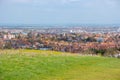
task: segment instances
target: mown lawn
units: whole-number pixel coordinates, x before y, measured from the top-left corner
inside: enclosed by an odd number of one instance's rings
[[[6,50],[2,51],[1,49],[0,54],[0,80],[120,80],[120,59],[113,58],[109,58],[93,56],[88,56],[72,55],[68,53],[64,53],[52,51],[48,51],[30,50]]]

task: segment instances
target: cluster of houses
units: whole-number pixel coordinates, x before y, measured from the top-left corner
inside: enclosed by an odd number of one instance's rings
[[[119,54],[120,48],[120,34],[119,32],[113,33],[90,33],[86,32],[76,33],[59,33],[61,34],[54,33],[45,33],[33,32],[31,31],[27,33],[22,32],[18,33],[6,32],[2,31],[1,33],[0,31],[0,48],[3,49],[12,49],[10,48],[19,49],[19,48],[26,49],[37,49],[48,50],[52,50],[66,52],[79,53],[83,53],[87,51],[89,53],[100,53],[98,52],[103,51],[103,54],[105,51],[112,50],[113,50],[112,53],[114,52],[118,52]]]
[[[114,49],[119,50],[120,46],[120,34],[118,33],[105,33],[103,34],[99,33],[95,34],[91,33],[82,33],[78,34],[77,32],[77,34],[73,33],[69,33],[67,34],[63,34],[55,35],[51,38],[50,36],[53,36],[50,34],[46,36],[48,36],[47,39],[44,39],[44,44],[52,47],[53,49],[53,50],[66,52],[79,53],[83,53],[85,51],[92,50],[90,49],[103,50]]]

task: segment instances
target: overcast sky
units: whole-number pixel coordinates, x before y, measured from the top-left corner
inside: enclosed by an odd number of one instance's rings
[[[0,0],[0,23],[3,24],[119,24],[120,22],[120,0]]]

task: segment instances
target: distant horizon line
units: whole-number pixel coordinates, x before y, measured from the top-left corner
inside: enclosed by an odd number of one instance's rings
[[[43,25],[48,26],[71,26],[69,25],[73,26],[77,25],[75,26],[86,25],[102,25],[100,26],[104,25],[102,26],[109,25],[120,25],[120,23],[50,23],[52,24],[46,23],[34,24],[20,23],[0,23],[0,26],[23,26],[21,25],[25,26],[23,25],[28,26],[45,26]]]

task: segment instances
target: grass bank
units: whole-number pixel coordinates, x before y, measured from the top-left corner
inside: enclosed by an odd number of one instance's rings
[[[48,51],[32,50],[1,50],[0,53],[0,80],[120,80],[120,59],[112,58],[108,58],[93,56],[87,56],[73,55],[68,53],[64,53],[52,51]]]

